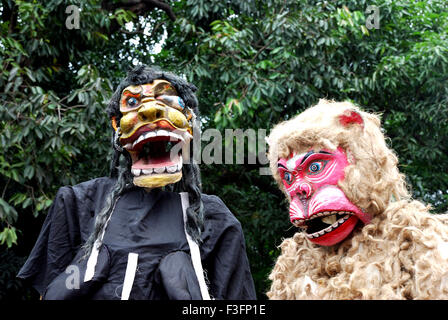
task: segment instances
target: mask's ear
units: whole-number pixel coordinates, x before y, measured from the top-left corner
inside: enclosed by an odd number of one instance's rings
[[[352,124],[358,124],[362,127],[364,127],[364,122],[360,114],[357,112],[353,110],[348,109],[344,111],[344,113],[339,116],[339,121],[344,127],[348,126]]]
[[[111,117],[112,128],[113,127],[116,132],[117,130],[117,126],[116,117],[115,116]]]

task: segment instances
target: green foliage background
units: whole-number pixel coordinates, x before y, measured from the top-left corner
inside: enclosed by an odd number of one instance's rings
[[[115,86],[129,68],[138,63],[154,64],[182,75],[197,86],[204,129],[269,129],[275,124],[294,115],[323,98],[352,101],[369,111],[380,113],[390,146],[399,154],[401,170],[407,175],[414,196],[433,205],[435,214],[448,210],[448,5],[445,0],[423,1],[358,1],[252,0],[242,1],[192,0],[166,1],[167,7],[150,6],[140,0],[140,7],[127,5],[125,1],[2,0],[0,6],[0,151],[0,299],[36,299],[35,293],[14,277],[36,239],[46,213],[58,188],[108,174],[109,144],[109,122],[103,109]],[[260,176],[259,169],[264,163],[237,165],[201,165],[204,192],[219,195],[243,224],[252,271],[259,299],[264,299],[269,285],[267,277],[279,252],[277,246],[294,231],[288,222],[287,204],[269,176]],[[80,8],[80,28],[68,30],[65,24],[68,15],[65,10],[72,3]],[[367,5],[376,5],[380,11],[380,28],[367,30]]]

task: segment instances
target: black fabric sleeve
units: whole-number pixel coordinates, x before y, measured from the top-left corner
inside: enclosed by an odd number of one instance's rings
[[[91,299],[96,292],[105,282],[109,274],[109,265],[110,259],[108,250],[106,245],[102,245],[100,249],[94,275],[92,279],[86,282],[84,280],[87,264],[87,258],[81,259],[84,253],[81,249],[70,264],[49,283],[42,297],[43,300],[75,300],[82,299],[84,300]],[[110,296],[103,297],[100,295],[95,299],[111,299]]]
[[[202,249],[206,255],[204,262],[211,296],[216,299],[235,300],[256,300],[256,295],[254,285],[247,256],[244,236],[240,223],[219,198],[215,196],[205,196],[204,207],[207,210],[206,215],[206,223],[203,237],[204,241]]]
[[[38,238],[26,262],[17,275],[20,278],[30,281],[34,287],[42,296],[48,284],[58,275],[65,270],[66,266],[72,261],[80,245],[79,228],[79,222],[75,215],[76,209],[75,195],[71,187],[60,188],[48,213]]]

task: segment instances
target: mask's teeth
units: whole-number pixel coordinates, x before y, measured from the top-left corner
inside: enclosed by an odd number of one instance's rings
[[[143,135],[139,136],[139,138],[133,143],[132,147],[134,148],[138,143],[144,139],[144,135]]]
[[[142,170],[140,169],[133,169],[131,170],[133,175],[136,176],[140,176]]]
[[[178,171],[177,166],[178,165],[172,165],[174,166],[170,166],[166,168],[167,172],[169,173],[173,173],[177,171]]]
[[[164,173],[165,171],[165,167],[160,167],[158,168],[153,168],[154,172],[154,173],[161,174],[159,173]]]
[[[183,136],[173,132],[169,132],[169,134],[168,132],[169,136],[175,138],[172,140],[179,140],[183,142],[185,142],[185,140]]]
[[[157,130],[156,132],[157,136],[169,136],[168,131],[164,130]]]
[[[157,135],[156,132],[147,132],[144,136],[145,139],[155,137]]]

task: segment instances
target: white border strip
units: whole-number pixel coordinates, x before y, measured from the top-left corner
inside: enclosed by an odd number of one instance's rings
[[[188,244],[190,248],[190,253],[193,265],[196,275],[200,288],[201,293],[203,300],[211,300],[205,280],[201,261],[200,252],[198,244],[194,241],[186,231],[186,223],[187,219],[186,210],[189,205],[188,193],[183,192],[180,193],[182,205],[183,214],[184,222],[184,230]]]
[[[93,278],[95,270],[97,263],[99,252],[100,247],[105,234],[105,231],[115,209],[115,207],[120,197],[118,197],[115,202],[111,212],[105,224],[101,233],[100,239],[96,239],[93,245],[93,247],[90,255],[87,262],[86,271],[84,277],[84,282],[88,282],[89,281]]]
[[[137,253],[129,253],[128,255],[128,259],[126,271],[123,286],[121,297],[121,300],[128,300],[131,292],[134,281],[136,270],[137,269],[138,255]]]

